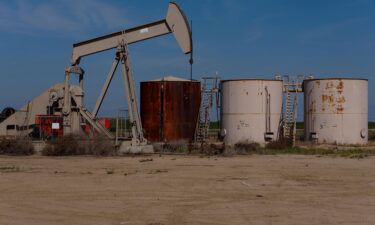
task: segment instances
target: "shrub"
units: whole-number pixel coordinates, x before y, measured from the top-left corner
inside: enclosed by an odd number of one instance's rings
[[[47,143],[46,147],[42,150],[42,155],[49,156],[58,156],[81,155],[89,155],[104,156],[115,155],[116,153],[115,147],[113,141],[110,140],[102,136],[98,136],[91,138],[69,135],[70,136],[66,136],[60,137]]]
[[[256,152],[260,149],[260,145],[258,143],[252,142],[239,142],[234,145],[235,149],[234,149],[237,154],[248,154]]]
[[[59,137],[53,140],[49,141],[45,147],[42,151],[42,155],[49,156],[57,156],[76,155],[80,155],[85,154],[85,151],[79,145],[77,139],[72,135],[67,136]]]
[[[188,148],[188,143],[184,141],[172,141],[174,142],[165,143],[163,146],[162,150],[163,152],[178,153],[187,153],[189,149]]]
[[[200,151],[201,149],[200,153],[208,155],[215,155],[222,154],[224,151],[224,147],[223,145],[211,144],[204,144],[202,145]]]
[[[292,146],[285,140],[280,140],[278,141],[272,141],[266,144],[265,148],[267,149],[280,150],[289,148]]]
[[[12,139],[4,138],[0,139],[0,154],[11,155],[30,155],[34,154],[34,148],[31,140],[27,138],[24,138],[18,137]]]
[[[115,145],[113,141],[103,136],[95,136],[95,137],[88,139],[87,142],[88,142],[86,146],[82,146],[86,149],[86,154],[100,156],[113,156],[117,154],[117,149],[116,151]]]

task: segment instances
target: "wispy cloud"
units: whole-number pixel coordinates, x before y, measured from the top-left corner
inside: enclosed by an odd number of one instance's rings
[[[42,32],[51,32],[55,34],[62,35],[74,36],[87,33],[99,29],[112,29],[126,26],[130,23],[125,10],[120,8],[113,4],[108,3],[108,1],[88,0],[82,0],[78,1],[72,0],[48,1],[37,1],[33,2],[25,0],[19,0],[15,2],[10,1],[0,3],[0,32],[7,32],[29,34],[39,34]]]
[[[297,37],[301,42],[306,43],[320,43],[324,40],[324,43],[328,43],[331,45],[336,43],[337,44],[345,42],[352,42],[354,38],[361,38],[362,35],[358,35],[352,30],[357,30],[360,26],[366,19],[356,17],[358,18],[352,18],[345,20],[329,23],[318,26],[314,28],[310,28],[303,31]],[[357,33],[360,34],[360,32]]]
[[[262,38],[263,36],[263,31],[255,29],[250,29],[250,30],[246,32],[245,37],[245,41],[249,43],[254,42]]]

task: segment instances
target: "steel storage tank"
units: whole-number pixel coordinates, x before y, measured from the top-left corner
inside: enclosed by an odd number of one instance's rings
[[[249,79],[244,80],[225,80],[221,82],[221,134],[224,138],[225,145],[233,145],[240,142],[251,142],[264,143],[278,139],[282,108],[283,90],[282,80],[271,80]]]
[[[367,143],[368,139],[368,80],[364,79],[338,78],[327,78],[323,79],[315,79],[305,80],[303,86],[304,92],[305,140],[314,140],[318,143],[343,144],[356,144],[363,145]]]
[[[141,117],[146,139],[152,142],[166,142],[181,141],[190,142],[194,140],[194,135],[198,118],[201,98],[201,87],[200,82],[187,80],[175,77],[165,77],[160,79],[151,81],[141,82]]]

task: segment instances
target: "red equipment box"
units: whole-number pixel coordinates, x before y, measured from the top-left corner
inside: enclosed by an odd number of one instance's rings
[[[39,135],[41,139],[49,139],[63,136],[63,118],[62,116],[50,115],[36,115],[35,120],[35,124],[39,131]]]

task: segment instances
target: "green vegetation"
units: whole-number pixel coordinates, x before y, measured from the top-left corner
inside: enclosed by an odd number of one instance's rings
[[[214,121],[210,123],[210,129],[220,129],[220,125],[219,121]]]
[[[304,122],[296,122],[296,129],[304,129]]]
[[[332,156],[346,157],[349,158],[364,158],[370,156],[375,156],[375,149],[365,149],[355,148],[344,150],[340,150],[336,148],[330,148],[308,147],[289,147],[284,143],[272,142],[261,148],[258,144],[254,143],[240,143],[235,145],[234,149],[230,149],[230,151],[234,151],[236,153],[243,154],[245,151],[247,154],[270,155],[292,154],[309,155]]]

